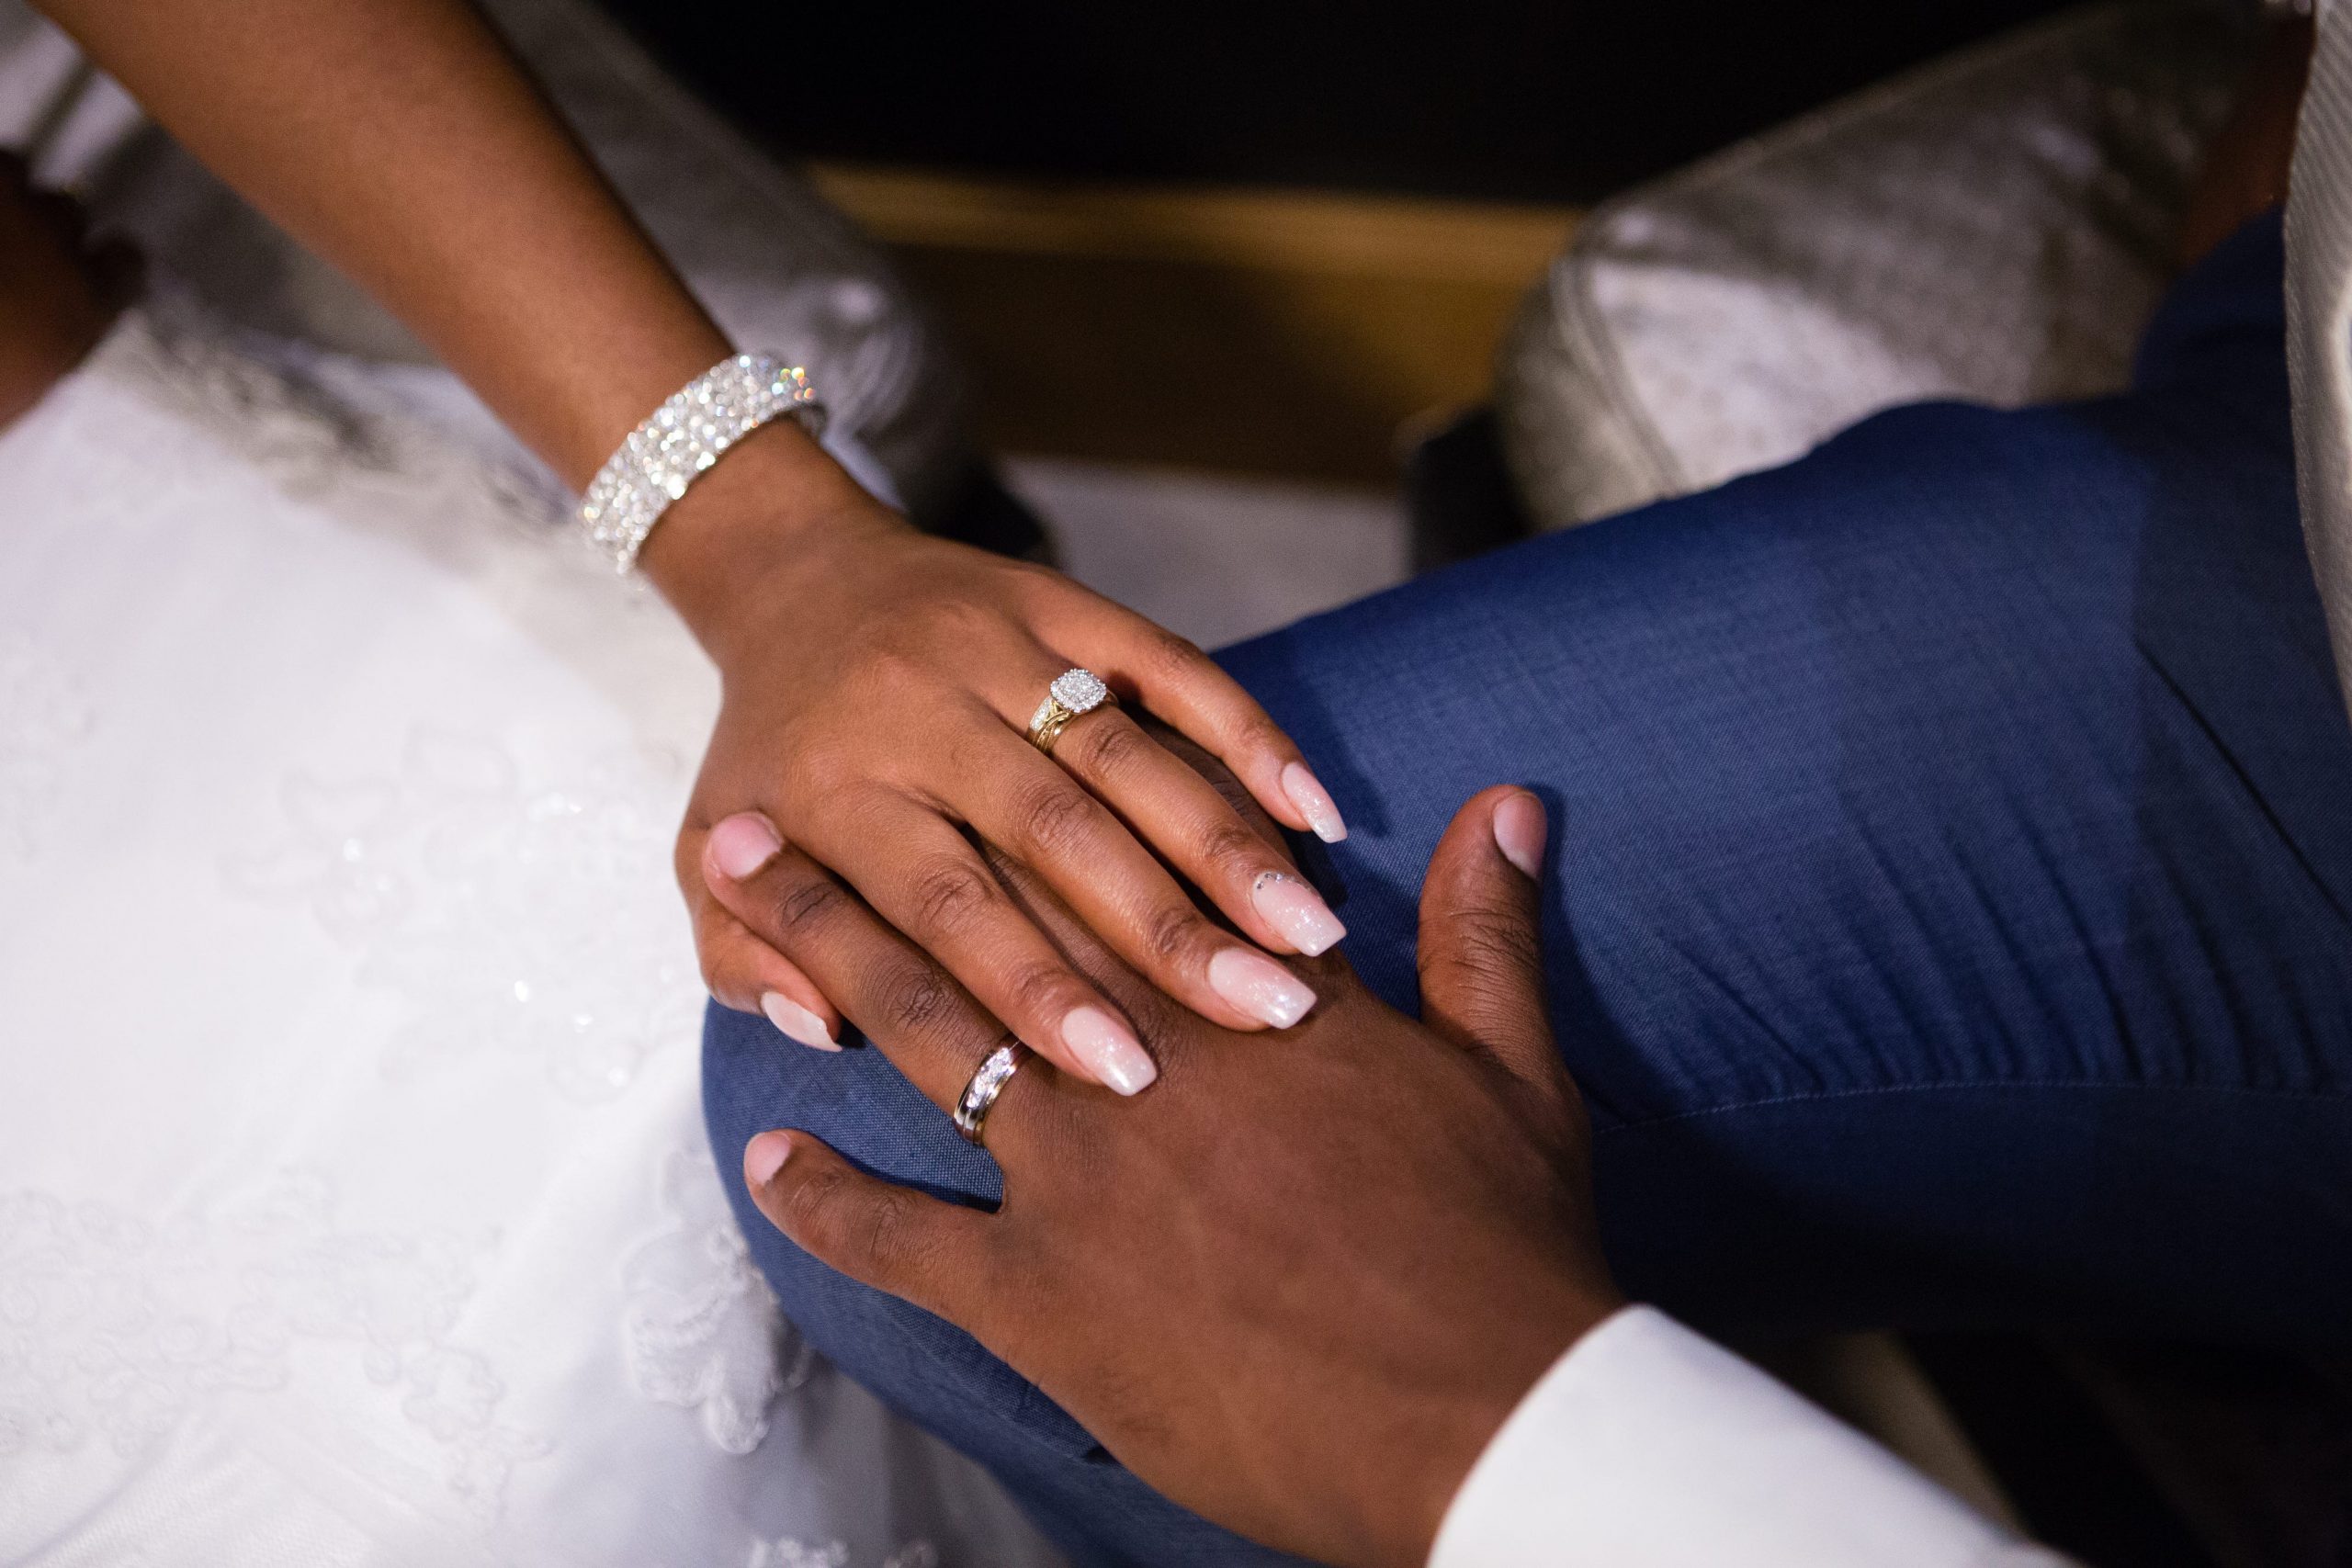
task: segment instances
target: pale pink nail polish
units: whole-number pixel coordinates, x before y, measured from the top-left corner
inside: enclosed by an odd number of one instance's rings
[[[1494,839],[1501,854],[1528,877],[1539,880],[1549,828],[1542,803],[1533,795],[1521,792],[1505,796],[1495,807],[1491,821]]]
[[[747,1145],[744,1159],[744,1170],[748,1185],[755,1189],[766,1186],[786,1161],[791,1152],[791,1141],[787,1134],[770,1132],[755,1135]]]
[[[1310,828],[1321,840],[1328,844],[1346,839],[1347,829],[1331,797],[1310,771],[1302,764],[1295,762],[1285,766],[1281,777],[1283,791],[1306,818]]]
[[[1251,950],[1232,947],[1214,955],[1207,969],[1211,987],[1222,998],[1245,1014],[1277,1028],[1289,1028],[1305,1017],[1316,1002],[1316,993],[1278,963]]]
[[[1148,1086],[1158,1077],[1157,1066],[1125,1025],[1098,1008],[1080,1008],[1064,1017],[1061,1037],[1072,1055],[1097,1080],[1122,1095],[1132,1096]]]
[[[777,992],[767,992],[761,997],[762,1011],[780,1032],[802,1045],[827,1052],[837,1052],[842,1049],[820,1016]]]
[[[1298,879],[1280,872],[1262,873],[1252,885],[1251,900],[1258,912],[1302,953],[1311,956],[1322,953],[1346,936],[1346,929],[1314,888]]]
[[[775,828],[762,814],[746,811],[726,818],[713,828],[706,849],[712,865],[728,879],[739,882],[754,874],[779,852],[783,843]]]

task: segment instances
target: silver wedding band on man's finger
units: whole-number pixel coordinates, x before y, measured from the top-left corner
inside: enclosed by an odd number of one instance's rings
[[[1026,1048],[1009,1036],[983,1059],[960,1094],[952,1115],[956,1129],[972,1145],[984,1146],[984,1123],[1004,1087],[1016,1073],[1028,1054]]]

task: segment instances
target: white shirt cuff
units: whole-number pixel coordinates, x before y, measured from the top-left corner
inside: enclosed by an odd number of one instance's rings
[[[1587,1334],[1535,1385],[1496,1435],[1453,1501],[1432,1549],[1429,1568],[2053,1568],[2063,1560],[2018,1540],[1881,1448],[1737,1358],[1650,1308],[1630,1307]]]

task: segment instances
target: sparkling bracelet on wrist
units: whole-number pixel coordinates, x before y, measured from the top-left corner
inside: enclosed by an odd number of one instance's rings
[[[766,355],[742,354],[726,359],[674,394],[631,434],[589,483],[578,513],[593,542],[611,558],[619,575],[630,572],[644,541],[669,507],[736,442],[779,416],[791,416],[814,438],[821,434],[826,415],[803,369]]]

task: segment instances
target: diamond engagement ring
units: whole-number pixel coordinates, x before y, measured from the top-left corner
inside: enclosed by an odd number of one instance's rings
[[[1012,1077],[1028,1054],[1023,1046],[1009,1039],[986,1056],[960,1093],[952,1116],[958,1132],[974,1146],[983,1146],[983,1124],[1006,1083]]]
[[[1050,756],[1060,735],[1071,721],[1106,704],[1115,704],[1116,699],[1100,677],[1085,669],[1072,668],[1052,681],[1048,694],[1031,718],[1027,737],[1039,750]]]

